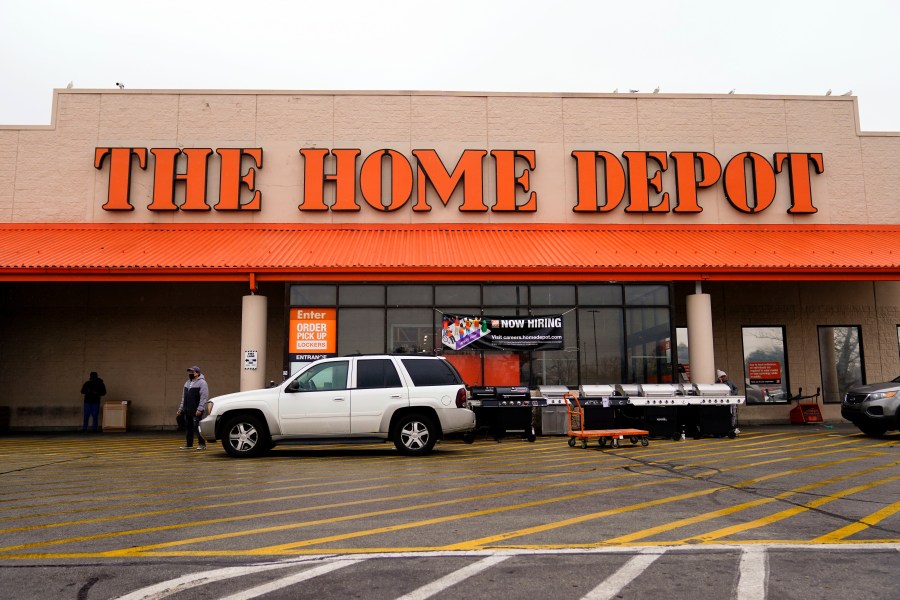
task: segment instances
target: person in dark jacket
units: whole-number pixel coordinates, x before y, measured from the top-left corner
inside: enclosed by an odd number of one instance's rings
[[[194,437],[196,433],[198,443],[197,450],[206,450],[205,440],[200,433],[198,425],[203,416],[209,396],[208,385],[198,366],[193,366],[187,369],[188,380],[184,383],[182,398],[176,416],[184,415],[186,435],[186,443],[180,449],[189,449],[193,447]]]
[[[98,423],[100,402],[101,397],[105,395],[107,391],[103,380],[99,377],[97,372],[91,372],[88,380],[84,382],[80,393],[84,395],[84,408],[83,425],[81,431],[84,432],[88,430],[88,425],[89,419],[92,420],[92,431],[97,432],[99,427]]]

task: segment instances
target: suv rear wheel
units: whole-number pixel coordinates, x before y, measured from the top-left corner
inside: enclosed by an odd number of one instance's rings
[[[271,448],[267,428],[261,419],[253,415],[241,414],[228,419],[225,425],[222,440],[223,449],[231,456],[240,458],[260,456]]]
[[[401,417],[397,424],[394,440],[395,446],[401,454],[412,456],[428,454],[433,448],[436,442],[436,428],[429,418],[416,412]]]

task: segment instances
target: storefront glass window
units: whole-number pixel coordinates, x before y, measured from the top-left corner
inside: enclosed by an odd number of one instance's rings
[[[598,309],[582,309],[578,311],[578,329],[581,354],[581,384],[614,384],[623,382],[623,368],[622,353],[624,346],[624,325],[623,310],[619,308],[602,308]]]
[[[439,285],[435,287],[435,302],[437,306],[441,307],[453,305],[470,305],[481,306],[481,290],[479,285]]]
[[[388,351],[392,353],[403,354],[432,353],[435,348],[440,349],[440,339],[435,346],[433,316],[433,311],[429,309],[387,309]]]
[[[431,307],[433,304],[433,290],[431,285],[404,285],[400,286],[392,285],[387,287],[387,304],[390,306],[426,306]]]
[[[521,383],[533,386],[542,385],[574,385],[578,380],[578,354],[575,340],[577,340],[576,313],[567,307],[547,307],[533,310],[533,315],[563,314],[563,334],[565,345],[564,350],[547,350],[532,352],[530,370],[530,381]]]
[[[690,357],[689,352],[688,329],[685,327],[678,327],[676,330],[676,372],[677,376],[676,383],[690,383]]]
[[[625,287],[625,301],[626,305],[653,305],[660,306],[669,304],[669,290],[667,286],[661,285],[629,285]]]
[[[670,338],[671,327],[669,310],[660,308],[628,308],[626,312],[626,339],[627,383],[671,383],[673,370]]]
[[[597,283],[532,284],[498,283],[477,284],[376,284],[348,283],[340,285],[300,284],[290,285],[290,306],[336,310],[336,354],[375,353],[439,353],[451,360],[469,385],[564,385],[574,388],[582,384],[602,384],[671,381],[676,370],[670,325],[669,287],[665,284]],[[563,350],[492,350],[464,348],[457,350],[442,345],[440,324],[444,314],[478,317],[563,315]],[[300,359],[291,354],[287,359],[292,365]]]
[[[862,371],[862,350],[859,326],[818,326],[819,351],[822,380],[823,402],[840,403],[848,388],[864,383]]]
[[[484,288],[484,306],[510,305],[515,306],[528,304],[528,287],[523,285],[486,285]]]
[[[622,287],[617,284],[607,284],[603,285],[582,285],[578,287],[578,300],[581,305],[607,305],[620,306],[622,303]]]
[[[352,309],[345,308],[339,310],[337,318],[338,328],[337,354],[341,355],[385,353],[385,310],[380,308]]]
[[[531,285],[531,304],[535,306],[562,306],[567,307],[563,311],[576,305],[575,287],[571,285]]]
[[[345,306],[384,306],[385,302],[385,287],[382,285],[375,285],[367,284],[365,285],[343,285],[339,287],[340,299],[340,305]]]
[[[320,307],[335,306],[337,297],[336,286],[330,285],[294,285],[290,287],[290,302],[291,306],[315,307]]]
[[[747,404],[770,402],[786,402],[789,388],[786,372],[785,338],[783,326],[742,327],[745,386]]]

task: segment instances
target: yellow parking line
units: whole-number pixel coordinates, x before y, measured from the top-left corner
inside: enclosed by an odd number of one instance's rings
[[[717,510],[674,521],[606,540],[610,544],[628,544],[649,537],[687,526],[711,520],[777,501],[824,486],[900,465],[900,460],[888,464],[820,481],[784,492],[771,497],[757,499]],[[824,467],[859,460],[864,457],[857,457],[849,459],[835,461],[820,465]],[[758,478],[737,484],[734,487],[745,487],[771,477]],[[793,474],[797,471],[786,471],[784,475]]]
[[[850,524],[814,539],[813,542],[827,543],[831,543],[844,540],[846,538],[870,527],[876,525],[884,519],[900,511],[900,501],[899,501],[886,506],[875,512],[865,517],[861,518],[858,522]]]
[[[679,541],[687,543],[694,541],[706,543],[741,532],[765,526],[794,516],[847,496],[895,481],[900,480],[900,474],[888,477],[831,494],[827,497],[819,498],[803,505],[784,510],[758,519],[687,538]]]

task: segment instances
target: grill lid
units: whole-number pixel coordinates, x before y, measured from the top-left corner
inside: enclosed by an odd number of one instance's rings
[[[617,395],[616,388],[611,385],[602,384],[598,385],[583,385],[579,387],[580,395],[584,398],[600,398],[613,396]]]
[[[679,396],[684,394],[684,390],[682,384],[675,384],[664,383],[660,384],[642,384],[641,388],[643,397],[670,397]]]
[[[721,383],[716,383],[714,384],[693,384],[693,394],[699,396],[726,396],[731,395],[731,388],[727,384]]]

